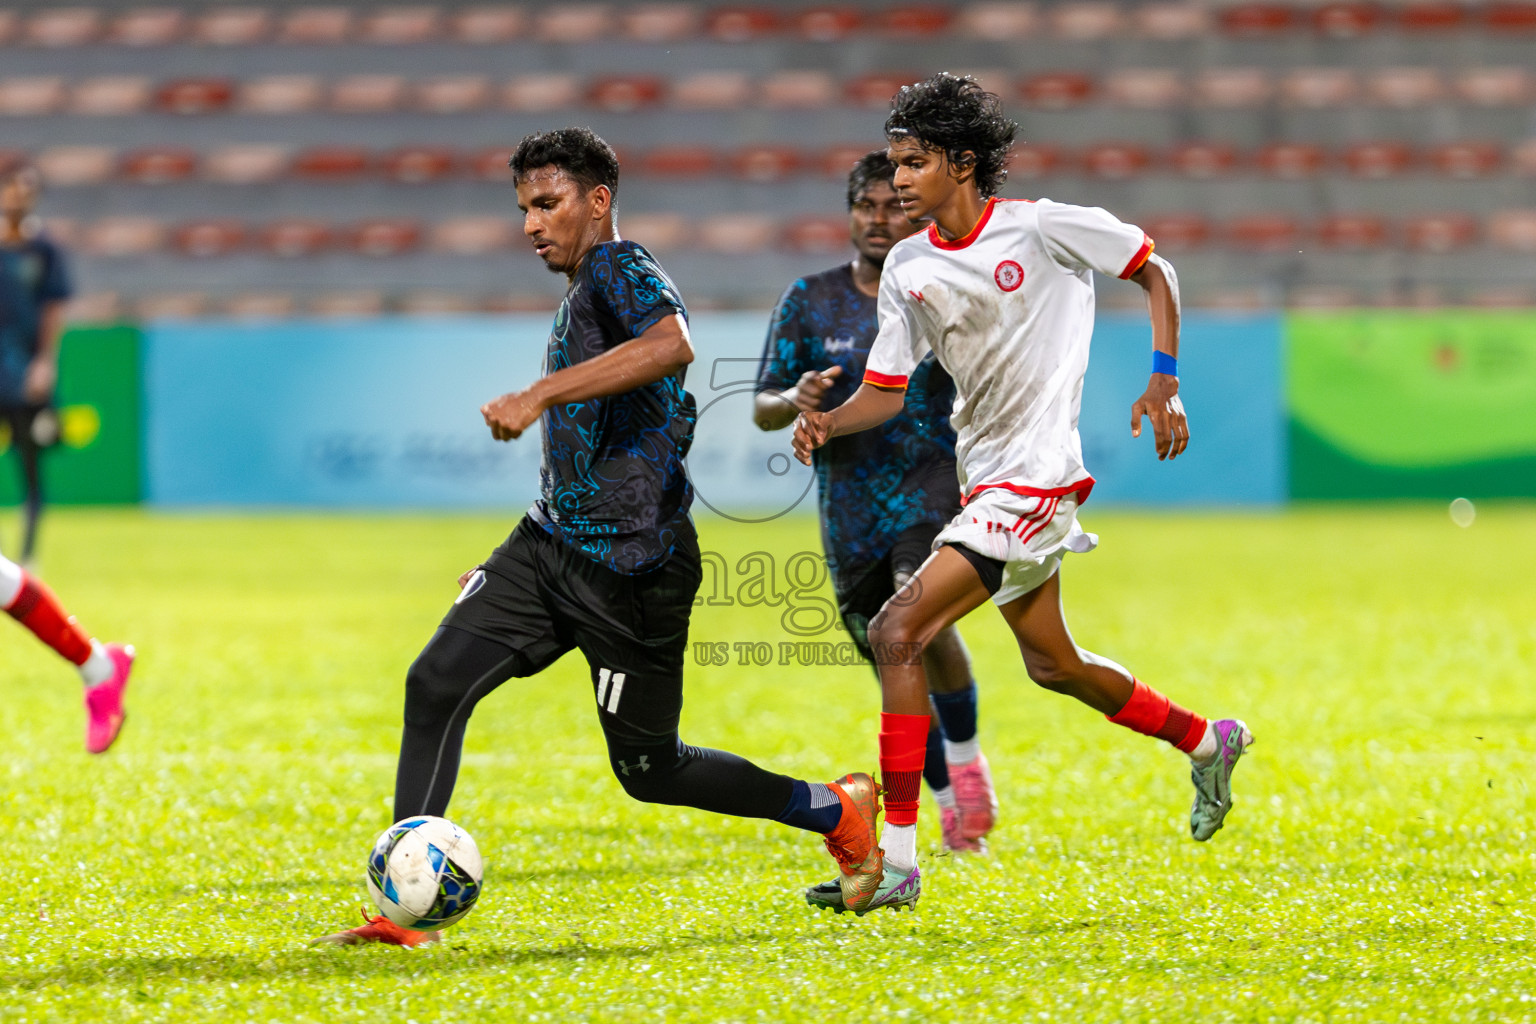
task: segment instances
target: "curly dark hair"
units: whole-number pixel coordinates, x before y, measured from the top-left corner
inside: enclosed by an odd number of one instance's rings
[[[942,72],[924,81],[901,87],[892,101],[892,109],[884,125],[888,139],[913,139],[926,149],[942,151],[954,167],[974,166],[974,179],[982,197],[989,198],[998,192],[1007,178],[1006,164],[1019,126],[1002,113],[1000,97],[984,90],[974,78]]]
[[[619,161],[612,147],[587,127],[569,127],[547,132],[530,134],[522,139],[509,162],[515,182],[519,182],[531,171],[548,166],[553,166],[567,173],[585,193],[598,185],[605,185],[616,198],[619,176]]]
[[[888,185],[893,185],[896,166],[889,158],[885,150],[875,150],[865,155],[855,163],[848,176],[847,197],[847,204],[850,209],[863,198],[864,194],[872,183],[883,182]]]

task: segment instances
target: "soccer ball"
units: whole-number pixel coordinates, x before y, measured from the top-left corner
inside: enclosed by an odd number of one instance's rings
[[[380,911],[393,923],[412,930],[434,930],[452,925],[467,915],[480,895],[484,864],[474,841],[466,831],[442,817],[414,816],[393,824],[377,839],[369,856],[366,876],[369,893]]]

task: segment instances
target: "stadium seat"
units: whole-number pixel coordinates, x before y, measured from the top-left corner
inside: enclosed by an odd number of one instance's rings
[[[783,109],[815,109],[832,105],[837,101],[839,94],[838,84],[828,72],[813,70],[793,70],[773,72],[760,82],[757,91],[759,102],[765,107]]]
[[[1523,177],[1536,177],[1536,139],[1530,139],[1516,144],[1510,151],[1510,165],[1514,173]]]
[[[1342,285],[1302,285],[1290,289],[1286,295],[1287,308],[1307,310],[1334,310],[1352,308],[1362,305],[1360,293],[1356,288]]]
[[[1091,146],[1084,150],[1081,157],[1083,167],[1090,176],[1103,179],[1116,180],[1134,177],[1147,170],[1151,163],[1151,155],[1146,147],[1133,143],[1102,143]]]
[[[692,74],[673,82],[669,92],[671,105],[685,109],[731,109],[748,105],[753,98],[754,90],[751,81],[745,73],[733,71],[712,71]]]
[[[132,307],[135,318],[144,321],[194,319],[205,315],[209,309],[209,297],[202,291],[152,292],[133,300]]]
[[[151,83],[147,77],[138,75],[115,75],[82,79],[71,88],[67,110],[72,114],[90,116],[124,116],[143,112],[148,107],[152,93]]]
[[[1256,67],[1221,67],[1205,69],[1196,75],[1193,91],[1197,100],[1207,106],[1222,108],[1243,108],[1257,106],[1268,102],[1273,93],[1273,87],[1266,70]]]
[[[1191,178],[1206,179],[1220,177],[1232,172],[1238,166],[1238,155],[1234,147],[1228,143],[1196,142],[1180,143],[1168,151],[1168,163],[1177,172]]]
[[[453,315],[475,312],[481,308],[481,300],[476,297],[459,292],[434,289],[418,289],[401,294],[395,304],[395,309],[399,314],[416,316]]]
[[[621,216],[620,229],[623,237],[636,241],[650,249],[663,250],[678,248],[692,236],[689,222],[677,213],[641,213]]]
[[[1322,109],[1346,106],[1356,100],[1359,92],[1358,82],[1353,69],[1338,67],[1307,67],[1294,69],[1283,76],[1279,85],[1280,99],[1288,106],[1311,109]]]
[[[831,178],[845,181],[855,164],[867,154],[881,147],[877,140],[864,144],[844,144],[831,147],[821,153],[817,160],[820,172]]]
[[[1470,68],[1457,78],[1454,86],[1456,94],[1462,101],[1478,106],[1517,106],[1526,104],[1533,95],[1531,71],[1517,66]]]
[[[508,110],[532,113],[543,113],[570,107],[579,103],[583,92],[579,79],[573,74],[534,74],[514,77],[503,85],[501,96],[502,105]]]
[[[70,322],[80,324],[104,324],[119,320],[124,315],[124,304],[119,293],[112,291],[93,291],[71,298],[68,310]]]
[[[389,258],[399,256],[416,249],[421,244],[423,233],[421,225],[417,221],[406,218],[374,218],[361,221],[353,226],[343,236],[345,242],[350,249],[361,255],[376,258]]]
[[[281,74],[250,79],[240,85],[235,106],[241,111],[247,113],[275,115],[305,113],[318,109],[323,93],[323,87],[319,77],[312,74]]]
[[[1210,241],[1213,232],[1211,222],[1201,214],[1170,214],[1155,216],[1139,220],[1137,224],[1155,243],[1157,250],[1166,254],[1185,252],[1201,247]]]
[[[624,36],[637,42],[653,44],[687,39],[697,34],[701,30],[703,20],[701,11],[692,3],[650,3],[622,11],[620,15],[621,28]]]
[[[297,309],[297,303],[292,293],[277,291],[243,292],[229,296],[216,304],[217,308],[223,315],[242,320],[280,320],[292,317]]]
[[[1493,243],[1502,248],[1523,253],[1536,253],[1536,209],[1508,209],[1495,212],[1488,218],[1488,236]]]
[[[1467,293],[1466,301],[1468,305],[1482,308],[1505,309],[1528,309],[1536,304],[1536,289],[1528,285],[1516,284],[1506,284],[1474,288]]]
[[[598,3],[562,3],[557,5],[539,5],[534,27],[535,34],[541,41],[559,44],[580,44],[592,42],[609,35],[615,27],[611,11],[606,5]]]
[[[1313,176],[1322,170],[1327,162],[1327,157],[1321,147],[1307,143],[1279,143],[1261,147],[1256,156],[1256,163],[1262,171],[1275,177],[1287,179],[1296,179]]]
[[[322,146],[301,151],[293,161],[290,171],[295,178],[312,182],[343,183],[358,181],[370,171],[372,162],[371,155],[365,148],[351,146]]]
[[[953,12],[950,7],[937,4],[905,4],[888,7],[876,6],[867,23],[873,30],[882,34],[915,41],[934,37],[944,33],[953,21]]]
[[[509,163],[513,153],[513,148],[509,146],[495,146],[472,153],[468,160],[468,168],[472,177],[480,181],[511,182],[513,176]]]
[[[35,163],[46,185],[53,187],[85,186],[103,183],[112,177],[117,167],[117,155],[112,147],[96,145],[71,145],[44,149],[35,156]]]
[[[400,74],[382,73],[371,73],[347,76],[337,81],[331,86],[328,106],[331,110],[341,113],[386,113],[400,110],[404,106],[407,88],[405,79]]]
[[[486,106],[491,96],[490,80],[485,75],[467,74],[431,78],[415,83],[411,90],[413,103],[418,110],[435,114],[455,114],[480,110]]]
[[[1119,33],[1124,26],[1124,19],[1120,8],[1117,4],[1103,0],[1069,0],[1050,7],[1047,17],[1052,31],[1058,37],[1074,41],[1089,41],[1105,39]]]
[[[855,8],[822,6],[803,10],[791,16],[791,24],[797,35],[810,42],[824,43],[841,41],[858,32],[864,20],[859,10]]]
[[[0,9],[0,45],[6,45],[12,42],[20,33],[21,21],[16,11],[8,9]]]
[[[897,73],[874,73],[857,76],[846,83],[845,94],[849,101],[859,106],[880,109],[888,109],[892,98],[901,87],[919,80],[924,76],[913,73],[895,72]]]
[[[777,234],[777,219],[766,215],[747,213],[735,214],[720,214],[707,218],[699,225],[698,236],[701,245],[706,249],[725,254],[747,254],[761,251],[771,246]]]
[[[1353,250],[1362,250],[1380,248],[1389,242],[1389,227],[1384,218],[1375,214],[1331,214],[1323,218],[1317,226],[1317,237],[1322,244],[1331,248]]]
[[[154,105],[163,112],[178,115],[200,115],[221,112],[229,107],[234,97],[234,85],[230,80],[222,78],[195,78],[174,80],[163,83],[155,90]]]
[[[1523,35],[1536,32],[1536,2],[1491,2],[1482,7],[1482,19],[1484,28],[1498,35],[1515,34]]]
[[[1195,2],[1155,2],[1137,5],[1133,12],[1133,22],[1138,33],[1147,38],[1164,41],[1175,41],[1199,38],[1208,33],[1210,26],[1210,11],[1206,6]]]
[[[1286,4],[1270,2],[1240,2],[1227,5],[1218,10],[1218,26],[1227,34],[1243,38],[1262,38],[1290,31],[1298,24],[1297,10]]]
[[[1396,141],[1360,142],[1346,147],[1343,156],[1345,167],[1356,177],[1379,179],[1396,176],[1408,170],[1413,162],[1414,153],[1407,144]]]
[[[1106,76],[1104,83],[1104,95],[1110,102],[1133,109],[1162,109],[1176,107],[1185,99],[1186,89],[1181,72],[1172,68],[1138,68],[1115,71]]]
[[[123,180],[136,184],[170,184],[185,181],[193,177],[197,170],[198,156],[193,150],[179,147],[147,147],[124,154],[120,161],[118,172]]]
[[[246,243],[247,233],[245,225],[239,221],[227,219],[207,219],[187,222],[177,226],[171,233],[172,246],[182,255],[197,258],[213,257],[227,255],[240,249]]]
[[[251,46],[263,41],[271,34],[272,26],[270,13],[262,7],[232,6],[213,8],[199,13],[192,23],[190,35],[193,41],[201,44],[220,46]]]
[[[436,38],[441,30],[441,12],[434,6],[401,6],[384,8],[366,13],[357,28],[357,40],[364,43],[386,45],[404,45],[422,43]]]
[[[325,292],[312,296],[304,306],[310,315],[326,318],[360,318],[377,316],[385,310],[385,295],[379,290],[349,290]]]
[[[428,244],[433,251],[458,255],[481,255],[508,250],[517,234],[512,222],[505,217],[489,216],[464,216],[438,222],[431,228]]]
[[[447,31],[450,38],[461,43],[484,45],[502,44],[520,38],[527,29],[526,19],[523,11],[520,7],[509,5],[471,7],[454,11],[449,18]]]
[[[1257,311],[1269,308],[1275,303],[1270,289],[1262,286],[1231,286],[1202,289],[1198,294],[1198,305],[1204,308],[1216,310],[1247,311]]]
[[[658,105],[663,95],[664,86],[661,80],[652,75],[603,76],[592,81],[587,90],[586,99],[591,106],[608,113],[629,114]]]
[[[1314,31],[1323,36],[1338,39],[1352,39],[1367,35],[1383,27],[1386,21],[1386,12],[1375,3],[1354,0],[1337,0],[1320,5],[1310,13]]]
[[[150,216],[106,216],[90,224],[82,234],[82,247],[86,252],[99,257],[118,258],[143,255],[161,249],[165,238],[165,225]]]
[[[145,7],[129,9],[114,17],[105,33],[105,40],[110,43],[134,47],[163,46],[179,42],[185,33],[187,26],[187,18],[183,11],[173,7]]]
[[[716,151],[706,146],[685,145],[657,147],[647,152],[634,163],[638,173],[670,178],[691,178],[706,177],[717,173],[720,167],[720,158]]]
[[[1063,110],[1078,106],[1090,100],[1094,93],[1094,82],[1088,75],[1075,72],[1053,72],[1030,76],[1021,83],[1019,93],[1026,105],[1040,110]]]
[[[772,7],[760,6],[756,7],[722,7],[711,10],[705,20],[705,33],[717,41],[733,43],[744,43],[770,36],[780,31],[782,27],[782,16]]]
[[[1396,25],[1400,30],[1411,33],[1431,33],[1452,31],[1463,28],[1468,24],[1467,9],[1461,3],[1444,0],[1414,0],[1400,7],[1396,13]]]
[[[952,27],[956,33],[982,40],[997,41],[1017,40],[1030,36],[1038,29],[1040,21],[1036,6],[1029,2],[984,2],[971,4],[961,9]]]
[[[783,233],[782,242],[785,248],[798,253],[832,254],[846,251],[851,247],[848,217],[818,216],[798,217],[790,223]]]
[[[1446,252],[1472,244],[1478,237],[1478,223],[1472,216],[1459,213],[1434,213],[1409,216],[1402,224],[1404,242],[1410,249],[1437,253]]]
[[[735,176],[754,183],[769,183],[783,180],[797,174],[806,163],[800,151],[786,146],[758,145],[742,148],[732,155],[729,162],[730,169]]]
[[[1036,179],[1063,171],[1067,165],[1067,153],[1059,146],[1048,143],[1025,143],[1014,148],[1010,155],[1008,169],[1010,177],[1025,179]]]
[[[406,184],[421,184],[437,182],[452,176],[460,169],[459,156],[451,148],[436,146],[405,146],[388,152],[378,161],[385,179]]]
[[[300,218],[289,218],[268,223],[258,234],[258,242],[262,249],[273,256],[285,259],[309,257],[324,251],[332,246],[334,237],[331,227],[322,221]]]
[[[353,26],[353,11],[344,6],[295,7],[286,14],[276,36],[280,42],[298,44],[339,44],[349,40]]]
[[[1293,218],[1284,214],[1257,214],[1235,218],[1226,223],[1224,234],[1230,243],[1240,249],[1263,252],[1276,252],[1295,249],[1301,233],[1299,226]]]
[[[1460,179],[1470,179],[1484,177],[1495,173],[1499,170],[1503,160],[1502,146],[1495,142],[1458,142],[1436,146],[1429,151],[1429,163],[1440,173],[1448,177]]]
[[[38,76],[0,79],[0,116],[42,116],[56,113],[66,102],[66,89],[64,79],[57,76]]]
[[[1445,98],[1445,85],[1438,71],[1428,67],[1393,67],[1379,70],[1368,78],[1367,90],[1372,100],[1383,105],[1400,109],[1414,109],[1430,105],[1440,101]]]
[[[289,165],[289,152],[284,146],[273,144],[237,144],[214,149],[208,152],[202,164],[203,175],[207,180],[220,183],[249,185],[275,181],[287,172]]]
[[[483,299],[480,308],[487,313],[509,314],[514,313],[550,313],[555,311],[561,302],[558,295],[531,293],[495,293]],[[689,307],[695,309],[700,308],[690,300]]]
[[[102,33],[103,21],[101,12],[95,8],[82,6],[68,6],[38,11],[27,20],[22,35],[23,41],[32,46],[48,48],[65,48],[82,46],[96,41]]]

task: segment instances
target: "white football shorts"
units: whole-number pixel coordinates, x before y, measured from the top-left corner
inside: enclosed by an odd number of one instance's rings
[[[1004,605],[1038,588],[1058,571],[1065,552],[1086,553],[1098,546],[1098,536],[1084,531],[1076,520],[1077,498],[1071,494],[1058,497],[1036,497],[993,486],[978,493],[939,534],[934,543],[935,550],[943,544],[957,544],[1005,564],[1001,585],[992,598],[995,604]]]

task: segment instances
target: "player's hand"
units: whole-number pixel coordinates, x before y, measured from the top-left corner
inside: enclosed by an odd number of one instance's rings
[[[806,465],[811,465],[811,452],[825,444],[831,434],[832,425],[831,414],[815,411],[804,411],[796,419],[793,447],[797,459]]]
[[[480,410],[495,439],[499,441],[508,441],[516,439],[542,415],[544,408],[525,392],[512,392],[484,404]]]
[[[51,358],[38,358],[29,363],[24,382],[24,394],[29,403],[41,405],[50,402],[57,382],[57,367]]]
[[[795,405],[802,412],[815,412],[820,410],[825,394],[842,371],[842,367],[834,365],[823,371],[806,371],[800,378],[795,387]]]
[[[461,590],[466,586],[473,575],[481,568],[477,566],[462,573],[458,579],[458,584]]]
[[[1152,374],[1146,391],[1132,406],[1132,437],[1140,437],[1143,414],[1151,421],[1154,431],[1155,445],[1159,460],[1175,458],[1188,447],[1189,431],[1187,417],[1178,394],[1178,378],[1164,374]]]

